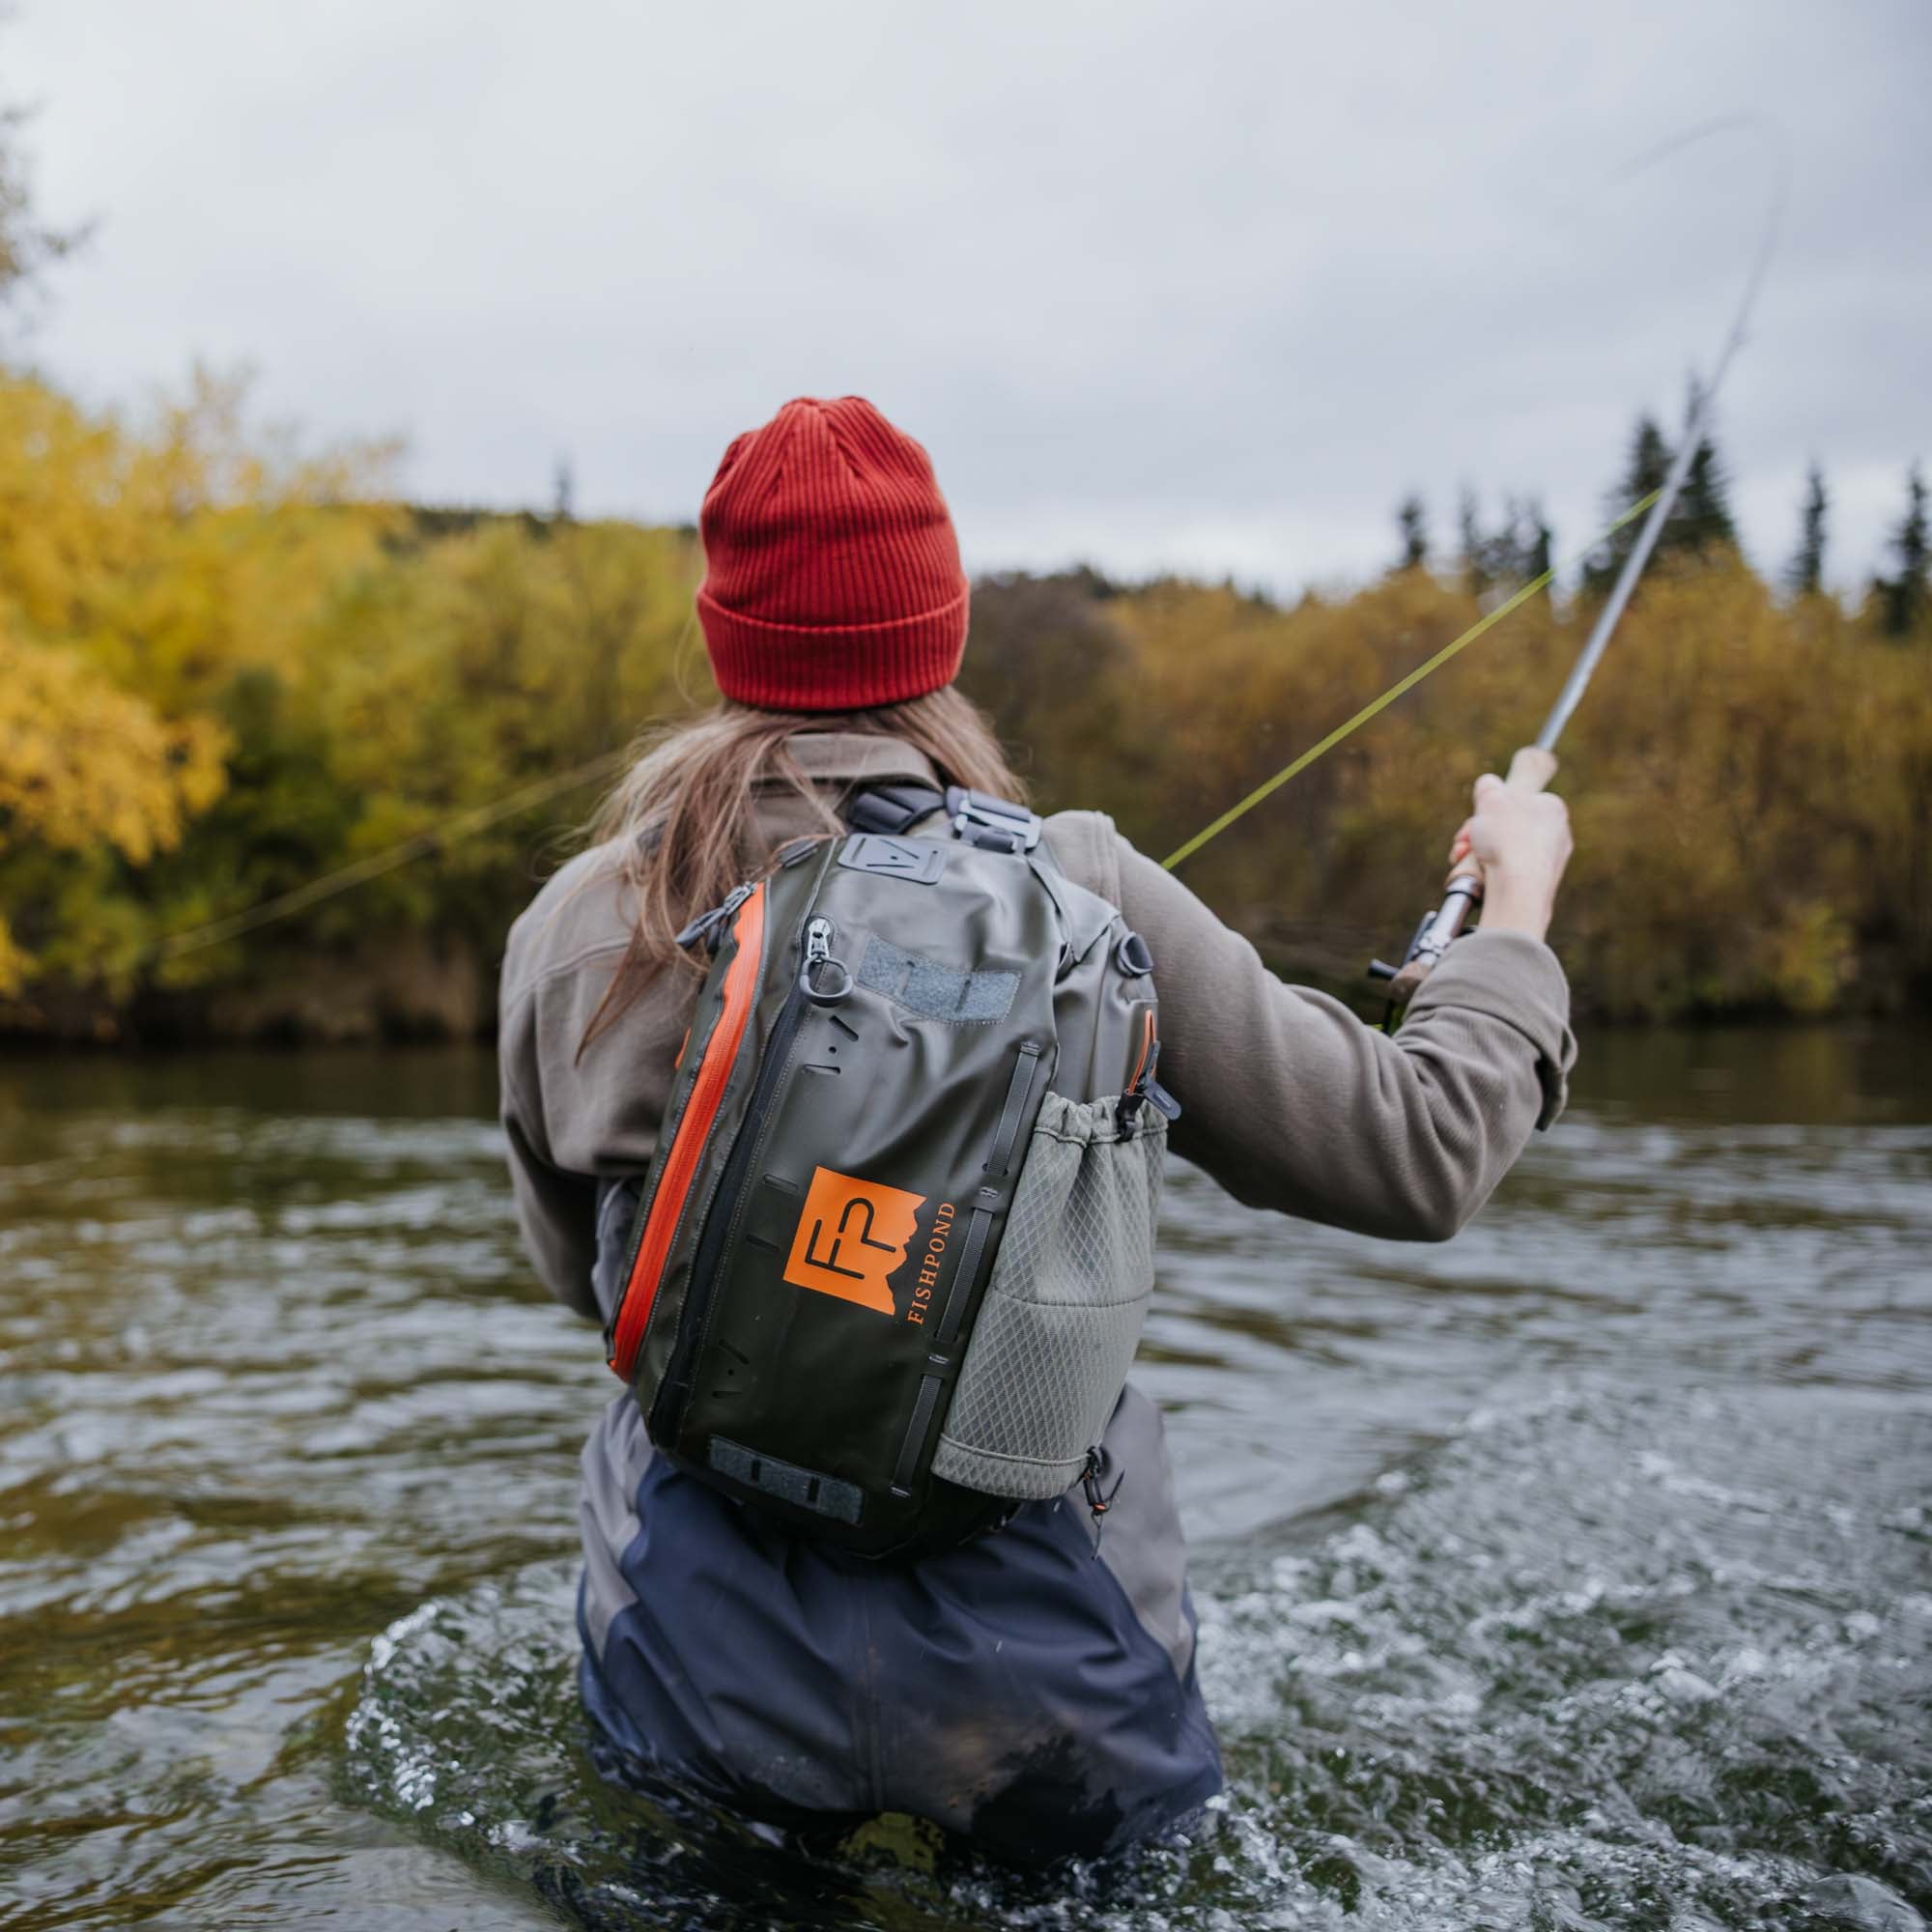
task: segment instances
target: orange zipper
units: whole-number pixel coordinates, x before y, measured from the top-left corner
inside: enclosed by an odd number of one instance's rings
[[[724,976],[723,1004],[718,1021],[703,1047],[696,1077],[671,1145],[615,1321],[609,1366],[629,1382],[681,1215],[751,1017],[761,969],[765,889],[759,883],[740,906],[732,930],[737,949]]]

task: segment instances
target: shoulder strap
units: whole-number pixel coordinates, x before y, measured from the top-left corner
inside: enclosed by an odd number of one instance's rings
[[[957,786],[949,787],[944,794],[916,782],[869,786],[853,793],[843,811],[848,830],[891,836],[900,836],[941,809],[947,813],[953,837],[981,849],[1016,854],[1033,853],[1040,844],[1043,821],[1025,808]]]
[[[843,813],[848,829],[857,832],[873,833],[890,837],[902,835],[920,821],[945,807],[946,799],[937,789],[913,783],[874,785],[855,792],[847,801]]]
[[[981,849],[1021,856],[1055,903],[1066,939],[1066,957],[1080,958],[1120,918],[1112,902],[1070,880],[1043,837],[1043,819],[1024,808],[954,785],[943,794],[915,782],[869,786],[851,795],[843,810],[850,831],[899,838],[936,811],[945,810],[953,838]]]

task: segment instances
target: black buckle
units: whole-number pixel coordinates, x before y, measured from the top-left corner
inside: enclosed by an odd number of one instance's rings
[[[945,804],[955,837],[977,848],[1008,853],[1030,852],[1038,845],[1044,821],[1027,809],[954,785],[947,790]]]
[[[673,943],[680,948],[688,948],[703,942],[714,957],[722,946],[724,924],[751,895],[754,888],[749,883],[740,883],[721,904],[698,916],[677,933]]]

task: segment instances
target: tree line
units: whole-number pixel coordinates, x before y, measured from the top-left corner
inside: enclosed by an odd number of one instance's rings
[[[206,377],[149,426],[88,410],[0,354],[0,1033],[94,1037],[486,1031],[503,930],[569,843],[632,731],[713,697],[691,601],[702,565],[694,532],[576,519],[566,473],[552,515],[501,516],[401,503],[381,446],[304,453],[250,430],[237,390]],[[1849,605],[1822,590],[1829,498],[1814,469],[1791,572],[1768,582],[1738,553],[1719,454],[1700,448],[1660,557],[1563,752],[1579,845],[1556,932],[1584,1009],[1627,1018],[1894,1008],[1932,1000],[1932,643],[1923,482],[1915,469],[1889,569]],[[1042,804],[1106,810],[1143,849],[1161,855],[1548,565],[1553,537],[1534,497],[1487,527],[1472,497],[1458,507],[1459,554],[1434,569],[1422,503],[1406,502],[1396,566],[1355,593],[1285,602],[1179,579],[1120,585],[1090,570],[980,581],[962,683],[991,713]],[[1470,779],[1532,733],[1621,554],[1612,542],[1571,595],[1546,594],[1204,851],[1184,876],[1287,971],[1350,985],[1369,952],[1396,948],[1433,892]],[[0,126],[0,310],[73,239],[40,226]],[[1636,501],[1670,461],[1662,432],[1640,422],[1614,499]],[[237,918],[286,900],[292,916],[242,932]]]
[[[1454,566],[1472,594],[1531,582],[1550,571],[1555,540],[1537,497],[1506,497],[1500,524],[1485,529],[1475,491],[1465,487],[1459,497]],[[1919,631],[1932,613],[1932,527],[1922,466],[1915,461],[1906,472],[1904,506],[1884,546],[1892,569],[1877,571],[1865,583],[1862,600],[1867,616],[1888,638],[1904,639]],[[1679,496],[1660,531],[1655,555],[1703,559],[1739,551],[1739,534],[1730,504],[1728,469],[1708,427],[1700,431]],[[1799,597],[1823,593],[1831,504],[1823,469],[1815,460],[1807,468],[1799,513],[1797,541],[1779,578],[1786,590]],[[1663,486],[1677,453],[1654,417],[1640,413],[1630,435],[1623,470],[1605,499],[1605,521],[1614,522]],[[1637,541],[1643,519],[1635,518],[1617,528],[1584,562],[1580,578],[1585,592],[1605,596]],[[1428,505],[1412,491],[1396,505],[1397,569],[1420,566],[1433,556]],[[1686,422],[1693,418],[1698,401],[1693,387]]]
[[[702,562],[693,532],[549,516],[418,510],[392,498],[380,448],[298,458],[250,438],[235,392],[207,379],[156,427],[139,432],[19,373],[0,377],[0,1028],[77,1033],[458,1031],[488,1025],[491,971],[505,928],[593,803],[595,786],[493,820],[496,803],[618,753],[631,731],[713,696],[691,604]],[[1579,845],[1557,933],[1585,1009],[1628,1018],[1898,1007],[1932,993],[1932,634],[1922,590],[1855,603],[1757,576],[1731,545],[1684,542],[1660,558],[1563,752]],[[1467,626],[1548,541],[1531,510],[1469,570],[1406,561],[1354,593],[1284,602],[1179,579],[1122,586],[1090,571],[992,577],[977,584],[963,684],[989,710],[1045,805],[1104,809],[1142,848],[1159,856]],[[1192,860],[1184,876],[1287,969],[1345,983],[1370,952],[1396,947],[1431,894],[1470,778],[1534,732],[1595,608],[1588,582],[1567,597],[1541,597]],[[373,875],[268,927],[179,952],[165,944],[351,868]]]

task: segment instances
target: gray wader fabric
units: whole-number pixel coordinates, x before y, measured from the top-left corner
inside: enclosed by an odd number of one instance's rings
[[[1079,1490],[1026,1504],[997,1535],[913,1564],[877,1565],[796,1538],[655,1457],[628,1394],[611,1402],[583,1451],[582,1699],[591,1721],[621,1756],[743,1810],[779,1821],[897,1810],[931,1819],[998,1856],[1030,1862],[1109,1850],[1182,1818],[1221,1788],[1218,1749],[1198,1688],[1182,1540],[1158,1412],[1129,1385],[1104,1429],[1100,1483],[1115,1498],[1098,1533]],[[599,1191],[597,1292],[608,1307],[620,1275],[636,1182],[604,1182]]]

